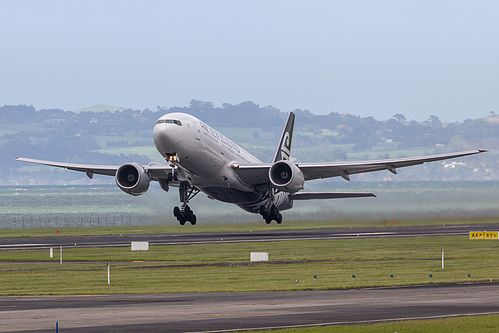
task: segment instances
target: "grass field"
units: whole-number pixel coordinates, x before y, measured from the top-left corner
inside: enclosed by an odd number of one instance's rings
[[[49,258],[48,250],[0,251],[0,282],[2,295],[27,294],[79,294],[124,293],[189,292],[257,291],[274,290],[312,290],[456,282],[497,280],[499,276],[496,268],[498,241],[472,241],[463,236],[443,237],[388,239],[367,239],[312,241],[291,241],[268,243],[226,243],[203,245],[171,246],[151,246],[149,251],[132,251],[128,248],[75,248],[67,247],[63,249],[63,264],[59,265],[59,250],[55,249],[55,258]],[[250,252],[269,252],[270,262],[249,263]],[[107,285],[106,261],[111,263],[111,285]],[[446,259],[445,270],[441,269],[441,248],[445,249]],[[319,278],[315,283],[314,274]]]
[[[473,332],[488,333],[493,333],[498,332],[499,322],[499,315],[491,315],[489,316],[466,317],[428,320],[421,320],[385,323],[368,325],[335,326],[277,330],[272,332],[289,333],[344,333],[365,332],[376,333],[399,332],[410,333],[433,332],[446,333],[465,332],[469,333]]]

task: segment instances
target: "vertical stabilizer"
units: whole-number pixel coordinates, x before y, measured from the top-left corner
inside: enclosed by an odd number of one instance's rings
[[[279,145],[276,151],[273,162],[284,160],[289,160],[290,156],[291,144],[294,124],[295,116],[294,112],[290,112],[289,116],[280,139]]]

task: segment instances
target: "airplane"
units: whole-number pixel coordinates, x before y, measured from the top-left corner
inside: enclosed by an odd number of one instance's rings
[[[232,141],[196,117],[185,113],[168,113],[159,118],[154,126],[153,135],[156,148],[168,164],[151,163],[147,165],[141,165],[137,163],[126,163],[122,165],[97,165],[64,163],[19,157],[15,160],[58,167],[83,172],[91,179],[94,174],[114,176],[117,186],[123,191],[133,196],[143,195],[148,189],[151,181],[157,181],[164,191],[169,191],[170,186],[178,187],[181,206],[174,206],[173,214],[182,226],[189,221],[193,225],[197,224],[197,218],[188,203],[201,191],[211,199],[234,204],[251,213],[260,214],[268,225],[274,220],[279,224],[283,223],[281,211],[293,208],[293,201],[301,200],[375,197],[374,193],[340,192],[303,192],[305,181],[334,177],[341,177],[350,182],[350,175],[383,170],[396,174],[398,168],[487,152],[483,149],[417,157],[347,162],[295,163],[290,161],[290,156],[295,114],[290,112],[272,162],[264,163]]]

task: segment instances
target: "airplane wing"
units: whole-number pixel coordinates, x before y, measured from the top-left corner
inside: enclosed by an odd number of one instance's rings
[[[477,154],[487,151],[481,149],[469,151],[414,157],[393,159],[375,160],[351,162],[302,163],[296,164],[303,173],[305,180],[310,180],[342,176],[346,180],[350,180],[349,175],[354,174],[384,170],[387,170],[395,174],[397,173],[397,168],[411,166],[425,163]],[[255,185],[269,182],[269,178],[268,173],[272,163],[263,163],[261,164],[241,164],[233,165],[233,168],[242,181],[250,185]]]
[[[425,163],[477,154],[484,152],[486,151],[481,149],[471,151],[443,154],[406,158],[378,160],[354,162],[328,163],[299,163],[298,166],[304,174],[306,180],[310,180],[340,176],[349,181],[349,175],[354,174],[377,171],[383,170],[387,170],[395,174],[397,173],[396,169],[398,168],[412,166]]]
[[[117,169],[121,166],[117,165],[96,165],[84,164],[66,163],[49,161],[27,158],[20,157],[16,157],[16,160],[20,161],[51,166],[63,168],[76,171],[85,172],[89,178],[92,178],[94,173],[95,174],[113,176],[115,176]],[[150,165],[142,166],[149,174],[152,180],[166,179],[168,177],[168,173],[172,172],[172,167],[167,165],[155,164]]]

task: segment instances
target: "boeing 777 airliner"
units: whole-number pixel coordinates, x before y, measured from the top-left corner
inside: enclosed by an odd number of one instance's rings
[[[290,113],[272,162],[264,163],[229,139],[192,115],[181,113],[170,113],[160,117],[155,126],[153,135],[156,148],[168,164],[156,164],[140,165],[136,163],[127,163],[120,166],[113,166],[63,163],[18,157],[16,160],[59,167],[84,172],[91,178],[96,174],[114,176],[117,186],[126,193],[135,196],[143,194],[148,190],[151,181],[157,181],[163,190],[168,191],[171,186],[179,188],[181,207],[175,207],[173,213],[182,226],[188,221],[194,225],[198,219],[187,203],[199,192],[205,193],[209,198],[235,204],[248,212],[261,214],[268,225],[273,220],[280,224],[283,220],[280,211],[292,208],[294,200],[349,198],[354,197],[374,197],[374,193],[336,192],[302,192],[305,181],[338,176],[350,181],[350,175],[361,173],[383,170],[396,174],[398,168],[458,157],[477,154],[486,151],[481,149],[471,151],[416,157],[352,162],[306,163],[294,163],[290,161],[290,154],[295,115]]]

